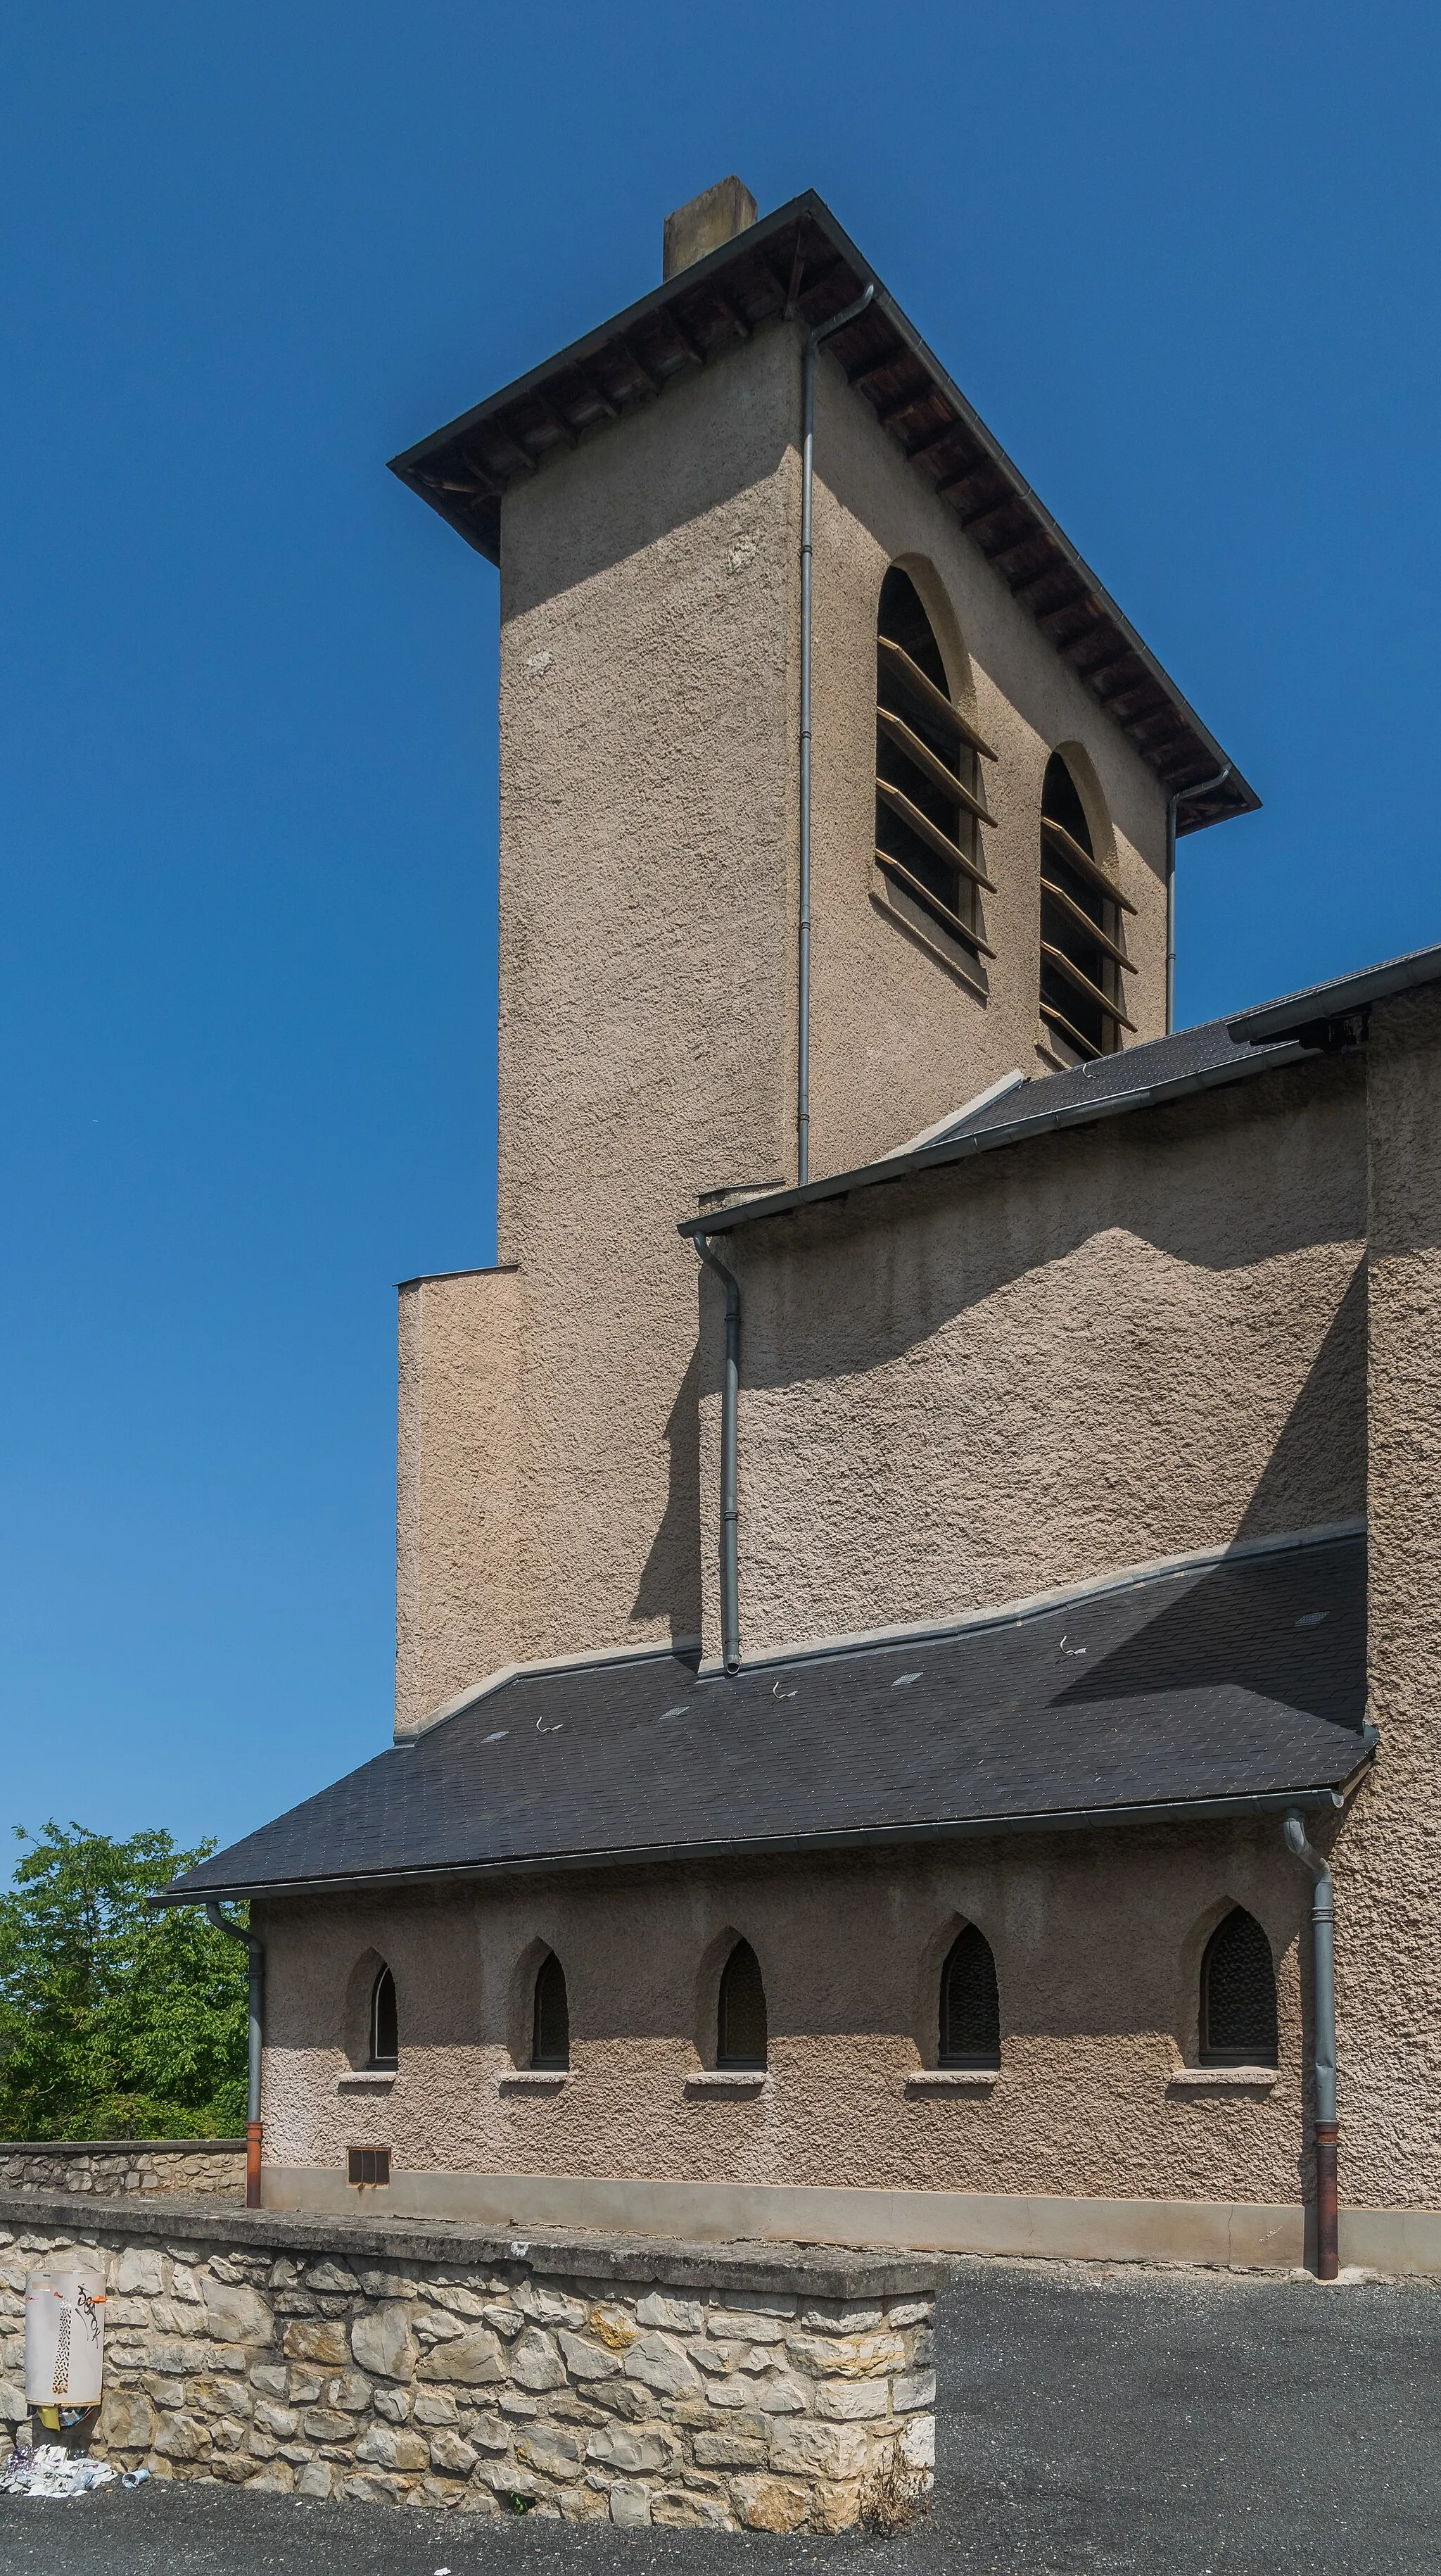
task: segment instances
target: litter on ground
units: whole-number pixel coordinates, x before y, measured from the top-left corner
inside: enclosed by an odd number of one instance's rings
[[[0,2492],[44,2499],[74,2498],[115,2481],[118,2472],[105,2463],[70,2454],[62,2445],[17,2446],[0,2468]],[[123,2483],[129,2487],[133,2478],[127,2477]]]

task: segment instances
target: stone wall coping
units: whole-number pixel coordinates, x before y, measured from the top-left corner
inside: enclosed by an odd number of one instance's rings
[[[0,2160],[20,2155],[45,2156],[107,2155],[131,2159],[142,2154],[244,2154],[247,2146],[244,2136],[196,2138],[116,2138],[93,2140],[12,2140],[0,2137]]]
[[[525,2263],[532,2271],[570,2278],[799,2294],[857,2304],[880,2298],[935,2294],[948,2279],[951,2267],[943,2258],[876,2252],[839,2245],[717,2243],[540,2229],[523,2236],[449,2221],[252,2211],[176,2195],[105,2203],[89,2195],[0,2187],[0,2224],[18,2234],[57,2230],[92,2242],[111,2236],[291,2253],[390,2258],[448,2265]]]

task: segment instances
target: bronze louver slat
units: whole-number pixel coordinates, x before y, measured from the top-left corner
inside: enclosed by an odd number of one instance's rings
[[[898,789],[889,782],[878,777],[876,781],[876,793],[900,818],[912,832],[950,865],[959,869],[985,891],[995,891],[994,883],[971,858]]]
[[[1063,826],[1044,814],[1041,823],[1042,832],[1068,864],[1084,876],[1121,909],[1134,915],[1137,909],[1095,859]]]
[[[899,749],[945,794],[958,800],[983,823],[994,827],[995,819],[985,806],[930,749],[892,710],[878,706],[878,723]]]
[[[1124,952],[1061,887],[1043,874],[1040,881],[1043,895],[1061,907],[1083,930],[1088,940],[1094,943],[1125,972],[1137,972],[1136,963],[1128,958]]]
[[[884,872],[896,878],[912,896],[933,913],[938,921],[971,949],[988,958],[994,958],[997,952],[983,940],[975,929],[963,921],[937,895],[910,872],[901,861],[877,847],[875,853],[876,862]]]
[[[1044,940],[1041,944],[1041,954],[1063,977],[1118,1025],[1135,1034],[1135,1026],[1118,1004],[1093,983],[1063,950]]]
[[[883,661],[912,692],[928,713],[946,722],[981,756],[994,761],[999,756],[900,646],[883,634],[878,639],[878,647]]]

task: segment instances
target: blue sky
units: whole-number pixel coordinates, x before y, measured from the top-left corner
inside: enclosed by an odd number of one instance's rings
[[[236,1836],[388,1740],[393,1656],[394,1282],[493,1253],[495,574],[382,471],[386,458],[654,283],[665,211],[734,168],[766,207],[817,186],[1266,801],[1261,815],[1182,844],[1180,1016],[1194,1020],[1441,936],[1435,840],[1438,21],[1418,7],[910,6],[500,9],[453,0],[105,8],[54,0],[9,22],[0,114],[5,225],[4,841],[0,1019],[6,1256],[0,1275],[0,1681],[6,1725],[0,1820]]]

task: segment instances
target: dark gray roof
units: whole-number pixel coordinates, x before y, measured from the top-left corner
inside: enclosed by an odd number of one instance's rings
[[[1355,1536],[1267,1549],[1112,1583],[1066,1601],[898,1642],[822,1650],[710,1679],[669,1654],[516,1676],[179,1879],[163,1901],[471,1875],[506,1869],[832,1847],[1031,1827],[1242,1812],[1330,1802],[1368,1757],[1374,1739],[1365,1730],[1365,1541]]]
[[[1229,1035],[1240,1044],[1267,1045],[1283,1037],[1304,1037],[1312,1044],[1335,1044],[1344,1035],[1338,1024],[1366,1011],[1371,1003],[1402,991],[1441,980],[1441,947],[1432,946],[1312,987],[1234,1018],[1228,1023]]]
[[[1211,781],[1210,791],[1181,806],[1177,829],[1185,833],[1259,806],[1257,797],[1001,448],[822,200],[808,190],[391,461],[393,471],[479,551],[499,562],[504,493],[554,455],[642,408],[783,316],[813,328],[837,316],[872,284],[872,301],[828,343],[850,384],[1065,660],[1172,792]]]
[[[719,1234],[763,1218],[889,1183],[993,1149],[1026,1142],[1060,1128],[1085,1125],[1257,1075],[1304,1058],[1313,1050],[1295,1040],[1263,1045],[1238,1041],[1225,1021],[1217,1020],[1137,1045],[1063,1072],[1032,1079],[958,1117],[918,1146],[806,1185],[762,1193],[681,1223],[682,1235]]]

